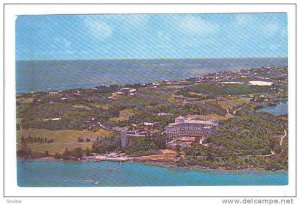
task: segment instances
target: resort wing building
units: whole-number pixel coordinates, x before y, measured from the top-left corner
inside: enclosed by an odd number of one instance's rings
[[[168,125],[165,129],[166,133],[169,137],[205,137],[216,132],[217,128],[219,124],[218,120],[211,119],[207,120],[194,120],[180,116],[175,119],[175,123],[172,123]]]

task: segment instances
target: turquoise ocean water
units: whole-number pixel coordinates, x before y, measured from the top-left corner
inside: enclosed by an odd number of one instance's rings
[[[23,93],[35,91],[62,90],[66,89],[94,87],[104,84],[144,83],[165,80],[175,80],[199,76],[207,73],[228,70],[238,70],[244,68],[268,66],[283,66],[287,65],[287,58],[277,58],[275,59],[188,59],[166,60],[104,60],[82,61],[18,61],[16,68],[16,85],[17,93]],[[57,187],[122,186],[206,186],[229,185],[288,185],[288,175],[286,171],[272,172],[246,171],[191,170],[183,168],[148,165],[140,163],[127,162],[121,164],[114,162],[82,162],[76,163],[72,162],[52,161],[24,161],[17,160],[17,177],[18,185],[22,187]],[[285,110],[284,105],[279,110],[277,106],[263,109],[263,111],[278,113]]]
[[[267,171],[231,171],[209,170],[195,170],[184,168],[159,166],[155,165],[147,165],[142,163],[128,162],[123,163],[103,161],[101,162],[75,162],[53,161],[27,161],[23,162],[18,159],[17,170],[18,185],[22,187],[105,187],[128,186],[215,186],[238,185],[288,185],[288,175],[286,171],[279,171],[275,172]]]
[[[288,101],[283,101],[274,106],[270,106],[265,108],[260,109],[259,111],[263,112],[267,112],[272,114],[275,115],[281,115],[288,114]]]

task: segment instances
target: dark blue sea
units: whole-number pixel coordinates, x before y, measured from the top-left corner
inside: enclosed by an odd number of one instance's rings
[[[208,73],[229,70],[239,70],[245,68],[251,68],[273,66],[287,66],[288,63],[287,58],[242,58],[238,59],[181,59],[159,60],[78,60],[46,61],[16,61],[16,89],[17,93],[25,93],[35,91],[63,90],[77,88],[90,88],[102,85],[118,84],[120,85],[127,84],[155,82],[165,80],[173,80],[184,79],[192,77],[197,77]]]
[[[105,161],[99,162],[77,162],[51,161],[29,161],[23,162],[18,160],[17,169],[17,178],[18,186],[25,187],[114,187],[119,186],[123,187],[130,186],[216,186],[239,185],[288,185],[288,175],[287,171],[279,171],[275,172],[267,171],[231,171],[209,170],[195,170],[184,168],[147,165],[141,163],[129,162],[122,163]]]

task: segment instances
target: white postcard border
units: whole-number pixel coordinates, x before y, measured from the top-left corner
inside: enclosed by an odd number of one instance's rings
[[[207,4],[179,5],[174,4],[166,5],[143,5],[139,4],[129,5],[107,5],[95,4],[91,5],[87,4],[45,4],[31,5],[5,4],[5,26],[4,30],[5,34],[5,99],[5,162],[4,166],[5,176],[5,195],[8,196],[295,196],[296,180],[296,163],[295,165],[296,141],[296,109],[296,79],[295,26],[296,20],[295,5],[289,4],[263,4],[258,6],[254,4],[244,5],[238,4],[232,5],[211,5]],[[236,13],[239,12],[287,12],[288,16],[289,52],[288,60],[289,66],[289,134],[289,185],[285,186],[206,186],[172,187],[116,187],[62,188],[40,188],[18,187],[16,182],[17,178],[16,159],[16,115],[15,98],[16,94],[15,83],[15,23],[16,15],[33,15],[56,14],[76,14],[143,13]]]

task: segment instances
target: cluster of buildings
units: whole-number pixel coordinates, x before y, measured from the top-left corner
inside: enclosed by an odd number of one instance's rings
[[[217,129],[219,125],[219,121],[214,119],[202,120],[196,120],[180,116],[175,119],[175,123],[172,123],[168,125],[165,129],[165,131],[168,137],[172,138],[173,140],[167,143],[167,147],[175,149],[174,148],[179,145],[181,147],[187,147],[192,146],[190,145],[198,140],[199,140],[199,144],[203,144],[202,143],[206,137],[212,134],[216,133]]]
[[[192,102],[199,101],[199,98],[196,98],[186,97],[182,95],[173,95],[174,99],[179,100],[183,101],[182,102],[182,104],[187,104]]]
[[[171,137],[192,136],[198,137],[201,136],[207,136],[215,132],[216,131],[219,124],[218,120],[211,119],[207,120],[195,120],[183,117],[184,116],[180,116],[175,119],[175,123],[172,123],[167,126],[165,130],[167,135]]]
[[[271,68],[267,68],[266,70],[257,69],[253,69],[249,70],[247,69],[234,72],[230,72],[226,71],[209,74],[206,75],[199,78],[197,82],[203,83],[210,82],[214,82],[224,84],[246,84],[260,86],[273,86],[273,82],[271,82],[269,77],[266,77],[266,75],[270,75],[270,72]],[[284,76],[278,74],[276,77],[282,77]]]
[[[167,143],[167,147],[171,149],[175,149],[179,146],[181,148],[189,147],[194,143],[196,142],[196,137],[180,137],[182,138],[177,138],[172,140]]]
[[[219,121],[214,119],[203,119],[199,120],[188,118],[182,117],[184,116],[180,116],[175,119],[175,123],[171,123],[165,128],[165,132],[167,136],[172,141],[167,142],[167,147],[175,150],[177,146],[184,147],[190,147],[193,143],[197,143],[202,144],[205,139],[210,135],[216,133],[217,129],[219,125]],[[130,130],[122,129],[118,131],[121,137],[121,147],[124,148],[128,145],[128,141],[131,137],[142,137],[151,136],[151,131],[146,131]],[[151,125],[146,126],[153,126],[151,122]]]
[[[112,93],[112,96],[108,97],[110,99],[116,99],[116,96],[121,95],[123,95],[134,96],[137,90],[138,89],[125,87],[124,88],[120,88],[117,92]]]
[[[174,99],[178,101],[183,105],[199,103],[203,99],[209,98],[210,96],[209,94],[199,93],[195,93],[193,97],[186,97],[182,95],[173,95]]]

